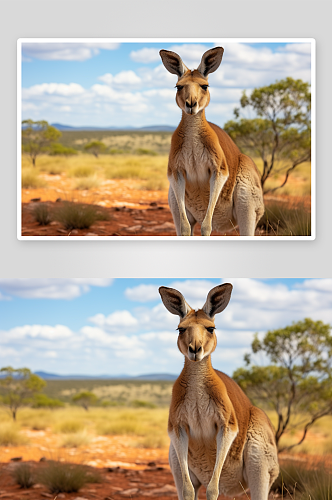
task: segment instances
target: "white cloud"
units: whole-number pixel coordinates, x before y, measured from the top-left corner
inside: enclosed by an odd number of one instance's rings
[[[26,325],[15,327],[7,331],[1,331],[1,342],[10,342],[14,340],[34,339],[59,340],[66,339],[72,336],[73,332],[66,326],[62,325],[51,326],[47,325]]]
[[[89,317],[89,321],[95,324],[101,328],[105,328],[111,330],[115,330],[133,328],[137,327],[138,321],[130,312],[126,310],[116,311],[110,315],[106,316],[102,314],[98,314],[93,317]]]
[[[42,84],[33,86],[28,89],[23,89],[22,95],[23,99],[27,99],[39,97],[47,95],[51,95],[67,97],[71,97],[83,94],[85,92],[84,88],[80,85],[76,83],[65,84],[59,83],[44,83]]]
[[[127,288],[124,293],[127,299],[134,301],[141,302],[146,302],[159,299],[160,297],[158,289],[155,285],[148,285],[142,284],[132,288]]]
[[[102,76],[97,78],[102,81],[108,85],[112,85],[122,87],[136,87],[142,83],[141,79],[134,71],[131,70],[127,71],[123,71],[113,76],[112,74],[108,73]]]
[[[119,48],[120,44],[118,43],[91,43],[26,43],[22,44],[22,51],[25,61],[29,61],[32,58],[47,60],[83,61],[91,58],[99,54],[101,49],[108,50],[115,50]]]
[[[145,48],[137,50],[138,51],[133,51],[130,53],[130,57],[133,61],[143,63],[148,63],[155,62],[160,60],[159,50],[156,48],[149,48],[145,47]]]
[[[69,279],[52,278],[48,279],[0,279],[0,290],[4,291],[8,294],[24,298],[29,298],[34,299],[38,298],[53,299],[73,299],[89,291],[91,286],[102,287],[106,287],[111,285],[114,280],[102,278],[101,279],[83,278],[75,278]]]

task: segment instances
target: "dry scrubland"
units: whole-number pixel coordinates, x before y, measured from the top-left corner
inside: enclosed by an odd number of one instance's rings
[[[55,157],[45,155],[37,158],[37,167],[33,168],[28,157],[23,154],[22,169],[22,184],[24,188],[43,187],[47,188],[51,183],[51,179],[45,179],[45,175],[60,175],[72,179],[71,189],[88,190],[92,188],[102,188],[103,182],[108,179],[133,179],[137,181],[137,188],[145,190],[166,190],[168,186],[166,175],[171,133],[140,133],[102,132],[64,132],[61,141],[64,146],[72,147],[78,150],[78,155],[70,157]],[[310,195],[311,185],[310,163],[307,162],[298,166],[292,173],[287,185],[276,192],[277,195],[305,196]],[[98,159],[91,154],[83,153],[84,144],[94,140],[101,141],[107,146],[107,153],[100,155]],[[279,161],[276,165],[276,173],[267,181],[266,189],[273,188],[280,184],[284,176],[278,172],[285,164]],[[261,158],[254,158],[260,171],[263,167]]]
[[[62,400],[66,407],[53,410],[47,409],[22,408],[18,411],[17,422],[13,423],[9,414],[4,407],[0,408],[0,420],[2,424],[0,431],[0,446],[13,446],[30,443],[24,430],[47,431],[56,436],[57,447],[76,447],[85,446],[96,436],[131,436],[135,438],[132,442],[132,446],[147,448],[165,448],[168,444],[167,427],[168,409],[171,397],[172,382],[153,382],[84,380],[70,381],[49,381],[45,391],[48,396]],[[312,426],[304,443],[287,453],[295,454],[332,455],[332,417],[324,417]],[[98,398],[98,406],[92,407],[87,411],[80,407],[72,404],[72,397],[82,391],[92,391]],[[289,445],[299,440],[301,434],[299,429],[294,428],[281,440],[281,446]],[[273,424],[277,424],[274,412],[267,412]]]

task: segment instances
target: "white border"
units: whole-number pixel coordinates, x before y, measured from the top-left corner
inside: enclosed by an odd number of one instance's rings
[[[35,240],[58,241],[83,241],[91,240],[95,241],[108,240],[116,241],[127,240],[136,241],[141,240],[146,241],[150,240],[159,241],[165,240],[176,241],[183,241],[187,240],[194,241],[227,241],[232,240],[241,241],[256,241],[260,240],[269,241],[283,240],[294,241],[299,240],[304,241],[315,240],[316,236],[316,40],[312,38],[19,38],[17,42],[17,239],[21,241]],[[21,203],[21,126],[22,114],[21,110],[22,104],[22,43],[85,43],[95,43],[168,43],[284,43],[311,43],[311,65],[312,117],[312,144],[311,167],[311,236],[212,236],[208,237],[202,236],[187,237],[179,236],[22,236]]]

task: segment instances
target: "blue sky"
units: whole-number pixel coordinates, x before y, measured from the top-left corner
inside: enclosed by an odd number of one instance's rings
[[[175,102],[175,92],[176,76],[168,73],[161,63],[159,52],[161,48],[172,50],[180,54],[185,64],[191,69],[197,67],[204,52],[216,45],[222,45],[225,50],[220,68],[210,76],[211,103],[207,111],[208,118],[221,125],[233,117],[233,108],[238,106],[242,91],[269,84],[288,76],[310,82],[311,55],[309,43],[237,43],[219,40],[214,43],[188,43],[183,41],[168,43],[122,43],[108,42],[64,43],[60,41],[56,43],[22,43],[22,119],[44,120],[76,126],[141,126],[163,124],[176,126],[180,119],[180,112]]]
[[[332,324],[332,279],[196,279],[0,279],[0,366],[28,367],[33,370],[42,370],[63,374],[115,375],[122,374],[136,375],[146,373],[179,373],[184,360],[176,347],[178,318],[167,311],[159,298],[158,287],[163,285],[175,288],[182,292],[189,304],[195,308],[203,307],[208,290],[222,282],[231,282],[234,287],[230,304],[224,312],[216,316],[218,346],[213,356],[213,363],[215,367],[230,374],[243,363],[243,354],[248,351],[255,332],[262,334],[268,330],[286,326],[292,322],[309,317]]]

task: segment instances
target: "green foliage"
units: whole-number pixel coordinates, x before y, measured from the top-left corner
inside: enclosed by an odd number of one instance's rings
[[[48,124],[48,122],[43,120],[34,122],[32,119],[22,121],[22,150],[30,156],[33,166],[35,166],[37,156],[41,154],[50,152],[53,143],[61,137],[61,132]]]
[[[92,206],[68,202],[66,202],[56,211],[55,216],[56,220],[62,223],[64,227],[68,230],[77,229],[87,229],[94,223],[98,220],[98,214],[95,208]]]
[[[138,148],[136,151],[137,154],[142,155],[150,155],[155,156],[158,154],[154,151],[149,149],[143,148]]]
[[[87,391],[83,391],[73,396],[72,401],[80,405],[87,411],[88,411],[90,405],[96,404],[96,403],[98,399],[94,393]]]
[[[18,408],[31,403],[31,398],[45,387],[46,382],[38,376],[34,374],[27,368],[14,369],[11,367],[5,367],[0,370],[2,377],[0,380],[0,387],[4,395],[2,398],[2,403],[8,407],[15,421]]]
[[[22,488],[23,488],[27,489],[32,487],[35,483],[33,472],[30,465],[26,463],[20,463],[22,464],[18,464],[12,472],[12,476],[16,484],[17,484]]]
[[[263,172],[261,178],[263,188],[266,181],[275,171],[284,174],[284,180],[279,186],[264,191],[274,191],[285,185],[291,172],[300,164],[311,159],[311,123],[310,119],[311,105],[311,95],[308,83],[288,77],[273,84],[259,88],[255,88],[249,97],[244,90],[240,103],[242,108],[250,108],[258,116],[252,120],[240,116],[240,109],[234,109],[235,119],[226,123],[224,127],[227,132],[244,152],[261,157],[263,161]],[[276,170],[275,165],[278,160],[287,160],[283,169]]]
[[[65,406],[63,402],[58,399],[53,399],[42,393],[38,394],[35,394],[32,406],[34,408],[48,408],[53,409],[63,407]]]
[[[64,146],[63,144],[59,143],[54,143],[50,145],[49,155],[54,156],[59,156],[57,155],[69,156],[78,154],[78,151],[73,148]]]
[[[40,471],[38,479],[40,483],[44,484],[50,491],[50,492],[55,494],[63,492],[64,493],[70,493],[79,491],[84,486],[91,481],[91,475],[85,467],[80,465],[73,465],[54,461],[46,463],[48,464]]]
[[[52,220],[52,215],[47,204],[37,204],[33,209],[32,214],[34,218],[38,223],[40,225],[49,225]]]
[[[99,157],[97,156],[106,150],[106,147],[104,143],[100,141],[92,141],[90,142],[84,146],[84,150],[92,154],[97,158]]]
[[[150,402],[142,400],[137,400],[137,399],[132,401],[132,406],[138,408],[156,408],[156,405]]]
[[[332,343],[331,326],[320,321],[315,321],[307,318],[287,327],[267,332],[262,339],[256,334],[251,347],[254,354],[263,354],[272,364],[265,366],[251,365],[251,357],[248,353],[244,358],[248,368],[240,368],[234,372],[233,377],[253,401],[258,404],[267,405],[277,413],[278,423],[275,436],[277,444],[284,433],[292,429],[301,428],[302,435],[298,442],[282,449],[291,449],[304,441],[308,430],[316,421],[326,415],[332,415]],[[301,414],[300,420],[295,418]]]

